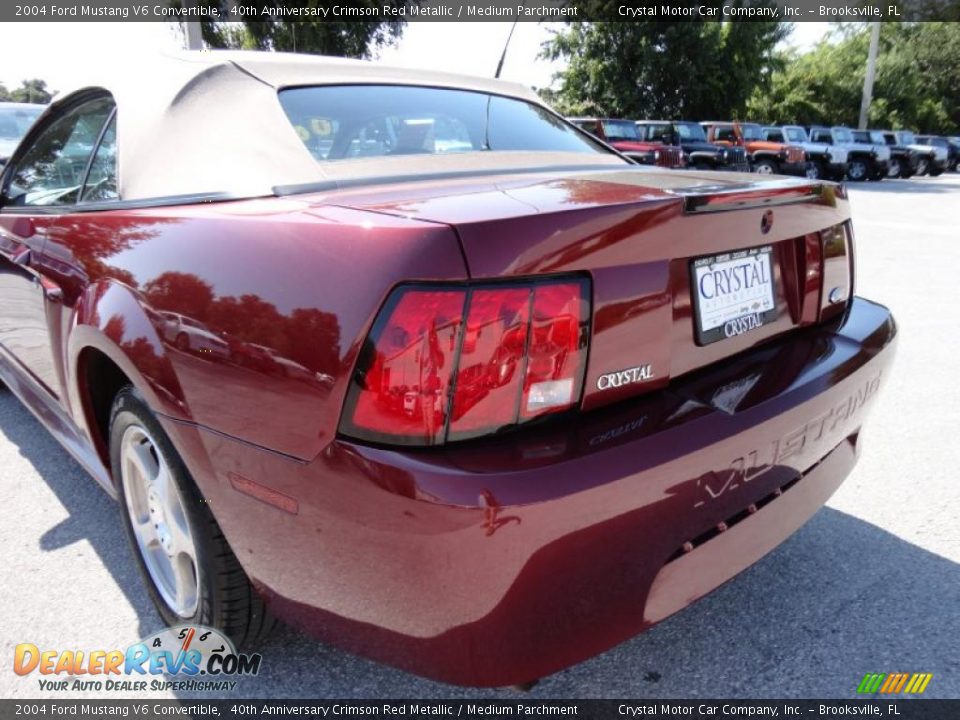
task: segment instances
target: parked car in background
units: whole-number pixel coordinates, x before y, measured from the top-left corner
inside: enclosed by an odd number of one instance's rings
[[[190,352],[202,355],[215,355],[222,358],[226,358],[230,356],[229,344],[223,337],[213,332],[203,324],[191,317],[185,316],[179,312],[156,311],[162,321],[159,325],[161,335],[179,350],[185,352]]]
[[[895,175],[890,165],[896,166],[896,163],[892,163],[894,156],[893,147],[888,145],[882,132],[857,129],[851,129],[850,131],[856,144],[863,146],[869,146],[880,155],[884,149],[891,154],[886,163],[886,171],[881,178],[871,178],[874,179],[880,179],[890,177],[899,177],[899,170]]]
[[[920,135],[916,138],[918,143],[944,149],[947,151],[947,163],[946,170],[957,171],[958,155],[960,150],[951,143],[948,138],[939,136],[929,135]]]
[[[273,53],[202,52],[146,61],[57,99],[23,140],[0,177],[0,378],[114,499],[141,581],[115,571],[128,598],[147,594],[169,626],[212,625],[239,645],[258,643],[279,617],[331,644],[438,680],[481,687],[528,683],[605,651],[677,613],[759,561],[808,521],[841,485],[863,451],[864,424],[891,372],[898,327],[887,308],[853,294],[856,267],[850,206],[844,186],[807,179],[688,173],[640,167],[558,116],[526,85],[348,60]],[[55,161],[84,149],[93,134],[79,188]],[[18,579],[22,594],[64,593],[35,573]],[[82,582],[74,596],[106,617],[115,611]],[[199,356],[181,349],[199,338],[220,350]],[[835,562],[827,547],[798,574]]]
[[[568,120],[594,136],[604,141],[637,163],[668,168],[681,168],[687,166],[683,151],[679,146],[644,140],[633,120],[602,118],[575,117]]]
[[[4,165],[17,146],[19,142],[45,108],[45,105],[9,102],[0,102],[0,169]]]
[[[939,176],[947,169],[949,162],[949,154],[947,148],[920,142],[913,131],[905,130],[895,130],[893,132],[898,144],[907,147],[917,155],[917,175]]]
[[[960,170],[960,137],[951,136],[947,138],[955,152],[955,157],[958,162],[954,165],[953,170],[956,171]]]
[[[744,148],[740,146],[724,146],[707,142],[706,135],[702,127],[697,122],[685,121],[640,120],[636,122],[641,138],[646,141],[681,147],[686,157],[687,165],[700,170],[712,170],[749,172],[751,168]]]
[[[807,172],[806,154],[801,146],[769,141],[764,139],[761,125],[753,123],[717,122],[701,122],[709,142],[716,143],[730,147],[745,147],[753,171],[762,174],[782,174],[800,176],[806,176]]]
[[[918,154],[905,145],[899,144],[896,134],[891,130],[869,130],[872,137],[882,139],[891,151],[891,157],[889,163],[887,177],[892,178],[909,178],[916,174],[919,158]]]
[[[841,146],[811,142],[806,130],[802,126],[789,125],[787,126],[767,126],[763,128],[763,133],[766,140],[797,145],[803,148],[806,154],[808,162],[808,169],[807,176],[811,178],[825,178],[837,181],[844,179],[847,171],[847,149]]]
[[[863,144],[856,141],[851,130],[842,126],[826,127],[815,126],[808,128],[808,133],[812,142],[825,144],[842,148],[847,151],[848,163],[847,178],[853,181],[880,180],[887,176],[891,151],[886,145]]]

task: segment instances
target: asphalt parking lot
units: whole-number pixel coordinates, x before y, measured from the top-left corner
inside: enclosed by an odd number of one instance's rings
[[[587,662],[543,680],[526,698],[643,697],[850,698],[865,672],[933,672],[926,696],[960,698],[960,461],[957,432],[960,427],[960,383],[956,380],[960,343],[960,173],[938,177],[862,184],[851,188],[858,254],[858,293],[890,305],[900,324],[899,354],[890,380],[872,410],[859,466],[825,508],[783,546],[717,592],[645,634]],[[72,697],[39,691],[36,677],[17,677],[11,668],[15,644],[25,642],[61,650],[125,647],[162,626],[142,587],[124,539],[115,505],[7,391],[0,391],[0,609],[0,697]],[[427,681],[338,651],[283,627],[264,645],[261,675],[240,682],[236,697],[430,698],[479,697],[510,698],[513,690],[472,691]]]

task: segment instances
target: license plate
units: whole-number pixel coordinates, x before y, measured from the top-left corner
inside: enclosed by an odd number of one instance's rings
[[[697,345],[704,345],[752,331],[774,320],[777,314],[774,288],[772,246],[763,247],[695,259],[691,264],[692,295],[694,308],[694,322]]]

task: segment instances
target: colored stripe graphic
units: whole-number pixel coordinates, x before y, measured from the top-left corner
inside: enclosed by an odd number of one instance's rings
[[[898,673],[892,673],[888,675],[879,692],[882,694],[885,694],[891,692],[897,681],[900,677]]]
[[[885,674],[871,673],[867,673],[864,677],[860,685],[857,690],[858,693],[865,694],[875,694],[879,688],[881,683],[886,676]]]
[[[922,694],[934,676],[930,673],[866,673],[856,690],[857,694],[873,694],[877,693],[886,694]]]

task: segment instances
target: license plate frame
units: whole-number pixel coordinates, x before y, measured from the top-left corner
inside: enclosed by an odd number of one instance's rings
[[[757,247],[693,258],[689,262],[690,292],[696,345],[703,346],[758,329],[774,321],[778,315],[777,302],[774,249],[771,244]],[[723,301],[704,306],[717,298],[722,289]],[[712,288],[714,297],[703,297],[707,288]]]

